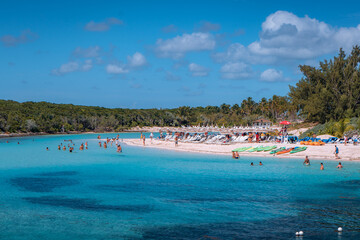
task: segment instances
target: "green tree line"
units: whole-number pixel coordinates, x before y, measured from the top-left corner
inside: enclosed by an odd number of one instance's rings
[[[50,133],[74,131],[121,131],[125,129],[137,126],[169,126],[196,125],[200,124],[205,125],[231,126],[236,125],[249,125],[260,116],[275,120],[280,117],[288,117],[290,113],[289,110],[289,98],[274,95],[271,99],[262,98],[258,103],[250,97],[242,101],[240,105],[236,104],[232,105],[223,104],[220,106],[192,107],[184,106],[172,109],[126,109],[114,108],[116,109],[88,106],[80,106],[69,104],[57,104],[45,102],[28,102],[20,103],[15,101],[5,100],[0,100],[0,132],[43,132]]]

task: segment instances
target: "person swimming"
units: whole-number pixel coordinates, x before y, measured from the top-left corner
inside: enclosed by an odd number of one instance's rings
[[[121,144],[117,145],[117,152],[121,153],[122,151],[121,145],[119,145]]]
[[[337,167],[337,168],[342,169],[343,167],[340,161]]]
[[[259,164],[261,167],[263,165],[261,161],[260,160]]]
[[[59,144],[58,146],[58,150],[61,150],[61,148]]]
[[[46,148],[47,152],[49,149],[47,146]]]
[[[308,156],[306,156],[304,161],[303,165],[309,166],[310,164],[310,160],[309,160]]]
[[[251,162],[251,166],[254,166],[253,162]]]
[[[63,148],[64,152],[66,150],[66,146],[64,144]]]
[[[322,162],[321,165],[320,170],[324,170],[324,166]]]

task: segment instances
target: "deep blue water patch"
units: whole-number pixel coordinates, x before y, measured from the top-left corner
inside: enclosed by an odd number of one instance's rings
[[[31,203],[59,207],[63,207],[80,210],[91,211],[122,211],[140,213],[148,213],[154,210],[151,205],[110,205],[102,204],[98,201],[94,199],[84,198],[69,198],[61,196],[43,196],[39,197],[28,197],[22,198]]]
[[[74,171],[57,171],[55,172],[47,172],[35,174],[35,176],[48,177],[57,177],[62,176],[60,177],[69,176],[73,176],[78,174],[78,172]]]
[[[72,186],[78,184],[78,181],[73,179],[66,178],[52,177],[16,177],[11,179],[10,178],[10,183],[14,186],[15,186],[24,191],[37,192],[52,192],[55,188],[59,188],[68,186]]]

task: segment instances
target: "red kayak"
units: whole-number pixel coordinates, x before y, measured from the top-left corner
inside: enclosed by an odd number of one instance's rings
[[[282,151],[280,151],[276,153],[277,155],[281,154],[288,153],[293,150],[295,149],[293,148],[289,148],[287,149],[286,149]]]

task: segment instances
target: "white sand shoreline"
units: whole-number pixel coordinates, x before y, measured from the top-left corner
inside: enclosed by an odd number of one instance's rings
[[[239,152],[240,156],[264,157],[287,158],[305,158],[306,155],[311,159],[339,161],[360,161],[360,145],[355,146],[353,145],[338,145],[341,159],[335,159],[334,154],[334,144],[329,144],[322,146],[307,146],[308,148],[306,151],[293,154],[272,155],[267,152]],[[226,155],[230,157],[232,156],[231,150],[239,147],[252,146],[260,146],[258,145],[269,146],[276,145],[279,147],[283,147],[303,146],[299,144],[285,144],[263,143],[240,143],[228,145],[222,145],[198,143],[185,143],[179,142],[179,144],[176,148],[174,142],[153,139],[152,144],[150,139],[146,139],[146,147],[169,150],[188,152],[209,154]],[[138,139],[122,139],[123,143],[133,146],[143,146],[142,140]]]

